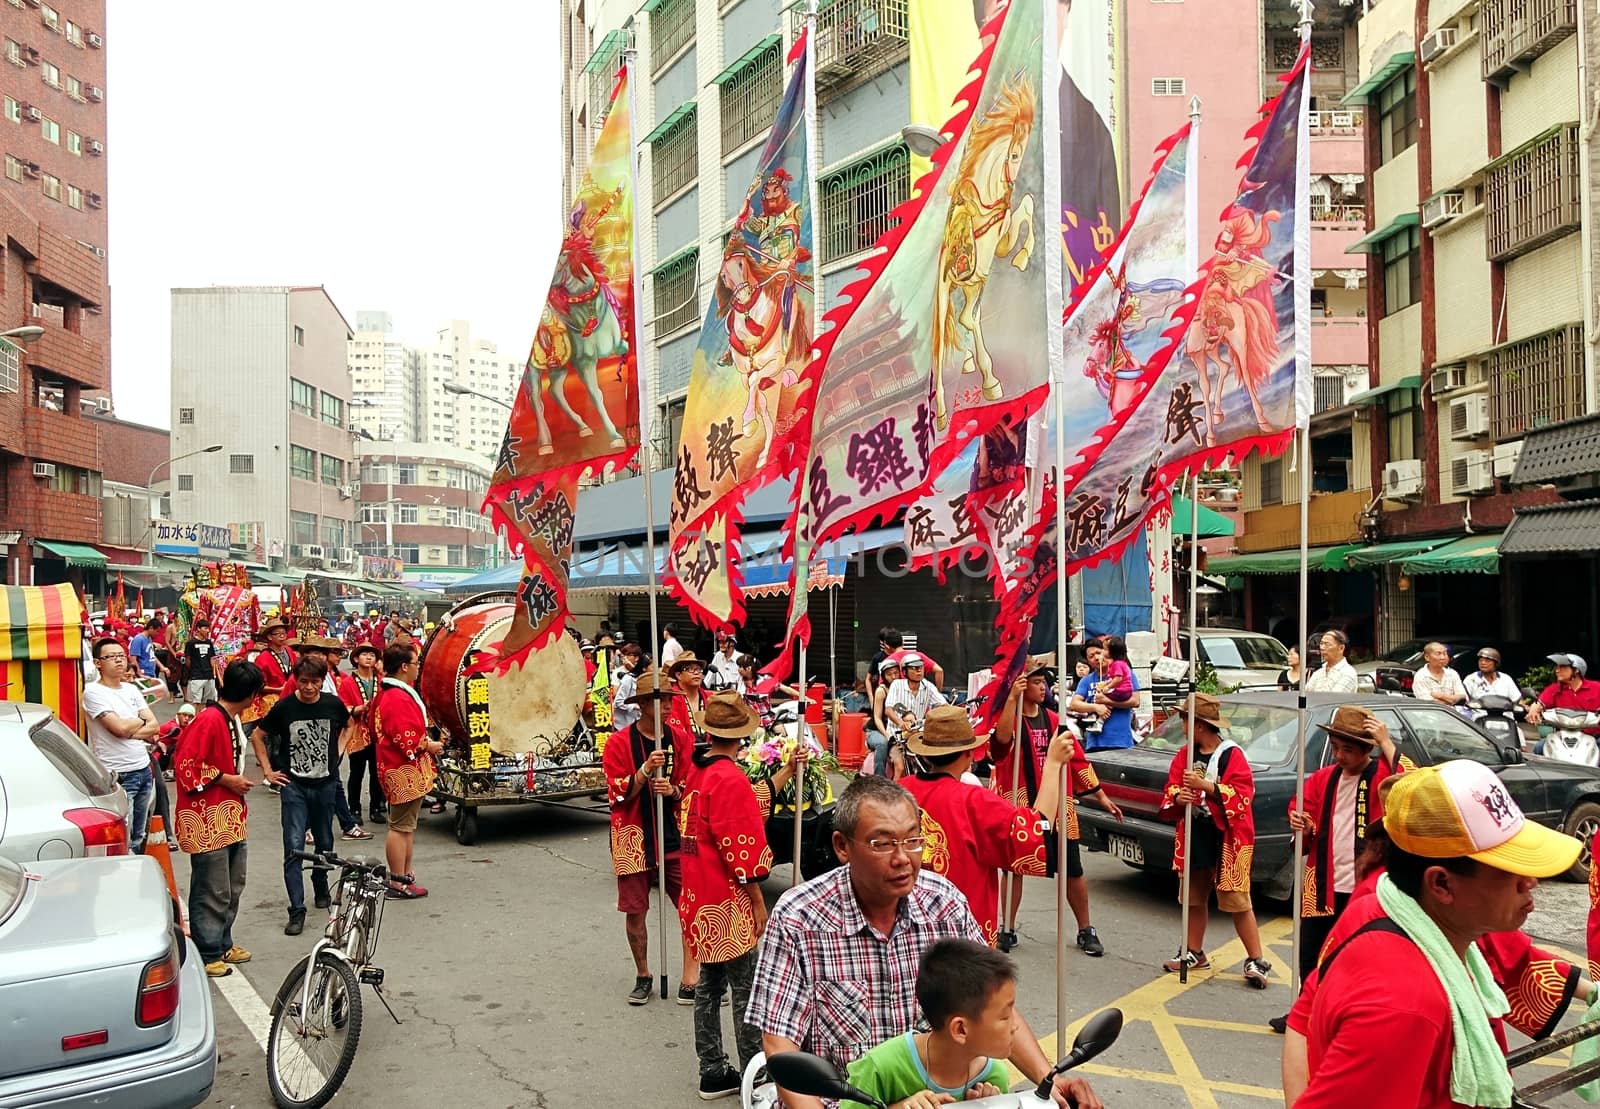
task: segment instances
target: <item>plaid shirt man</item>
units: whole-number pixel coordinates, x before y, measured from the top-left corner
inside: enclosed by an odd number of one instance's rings
[[[745,1020],[764,1033],[783,1037],[843,1069],[874,1047],[915,1027],[920,1017],[914,989],[921,956],[928,946],[942,938],[963,938],[985,943],[964,896],[950,881],[923,868],[910,895],[901,901],[892,933],[885,936],[867,923],[850,883],[850,868],[845,865],[785,893],[772,910],[759,949],[758,963]]]

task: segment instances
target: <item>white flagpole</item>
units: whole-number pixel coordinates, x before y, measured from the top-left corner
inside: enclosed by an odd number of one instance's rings
[[[1017,914],[1021,904],[1013,899],[1012,889],[1020,888],[1021,876],[1009,870],[1000,870],[1005,918],[1002,934],[998,939],[1001,950],[1013,949],[1017,943]],[[1019,697],[1015,710],[1012,750],[1013,754],[1010,793],[1006,798],[1011,803],[1019,792],[1023,753],[1021,743],[1024,732],[1022,714],[1023,706]],[[1042,468],[1035,459],[1036,464],[1028,469],[1025,490],[1027,501],[1027,519],[1031,521],[1040,508],[1039,474]],[[1056,661],[1059,676],[1064,655],[1064,644],[1058,644]],[[1028,645],[1023,646],[1024,663],[1023,676],[1027,676]],[[1030,443],[1025,450],[1025,460],[1034,453]],[[1002,597],[998,598],[1003,604],[1005,585],[1001,578]],[[1009,699],[1009,690],[998,690],[997,694],[1003,694]],[[1046,413],[1041,413],[1039,419],[1047,419]],[[1058,709],[1062,709],[1064,702],[1058,701]]]
[[[640,399],[640,441],[639,454],[646,522],[645,537],[651,642],[648,649],[658,694],[666,677],[660,670],[656,563],[652,482],[654,469],[652,430],[654,419],[652,392],[642,358],[643,319],[643,276],[635,254],[632,272],[633,342]],[[659,989],[662,1000],[668,997],[666,913],[665,805],[662,795],[654,792],[654,829],[658,878],[657,927],[660,964]],[[626,78],[628,84],[634,244],[642,242],[642,206],[640,202],[638,146],[632,134],[637,120],[637,48],[631,43],[624,53]],[[654,752],[662,753],[663,725],[659,696],[651,697],[655,736]],[[665,777],[665,766],[656,775]]]

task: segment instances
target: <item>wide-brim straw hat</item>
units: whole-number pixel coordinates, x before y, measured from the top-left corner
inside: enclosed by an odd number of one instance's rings
[[[658,676],[655,670],[649,670],[638,676],[635,693],[626,699],[626,703],[637,704],[653,700],[670,700],[675,694],[670,686],[658,684]]]
[[[258,628],[256,635],[263,638],[267,636],[274,628],[283,628],[288,631],[291,627],[284,619],[278,616],[271,616],[266,618]]]
[[[759,716],[737,692],[728,691],[715,694],[707,700],[702,717],[702,730],[710,736],[725,739],[740,739],[750,736],[759,726]]]
[[[677,659],[668,667],[668,676],[675,679],[680,669],[690,665],[695,665],[704,670],[706,664],[691,652],[686,651],[679,655]]]
[[[957,706],[941,705],[929,710],[923,721],[921,729],[907,734],[906,747],[910,753],[926,756],[951,755],[974,749],[987,743],[988,735],[975,735],[970,719],[964,709]]]
[[[1367,722],[1377,718],[1370,710],[1358,705],[1342,705],[1337,707],[1324,729],[1329,736],[1371,748],[1376,746],[1377,740],[1366,733],[1364,727]]]
[[[1203,721],[1219,729],[1229,727],[1228,718],[1221,713],[1219,699],[1213,695],[1202,692],[1191,693],[1187,701],[1180,703],[1175,710],[1175,714],[1180,717],[1188,717],[1192,712],[1195,721]]]
[[[350,651],[350,656],[352,661],[357,660],[361,654],[369,652],[372,654],[381,658],[382,652],[376,647],[369,642],[358,642]]]
[[[1025,663],[1024,676],[1030,678],[1038,674],[1045,674],[1050,685],[1054,683],[1058,673],[1055,653],[1049,653],[1029,657]]]

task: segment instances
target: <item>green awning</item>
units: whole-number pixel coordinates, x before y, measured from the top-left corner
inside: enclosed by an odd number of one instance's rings
[[[1341,102],[1343,106],[1355,106],[1368,104],[1372,95],[1404,69],[1413,65],[1415,61],[1415,54],[1411,50],[1393,54],[1364,81],[1346,95]]]
[[[781,36],[775,33],[767,36],[754,45],[713,79],[713,83],[720,87],[728,83],[765,51],[781,41]]]
[[[613,61],[627,43],[628,35],[627,30],[617,29],[607,33],[596,47],[584,67],[583,72],[589,74],[599,71]]]
[[[1346,555],[1346,560],[1351,569],[1368,569],[1433,550],[1448,541],[1445,537],[1427,539],[1396,541],[1357,548]]]
[[[109,561],[106,555],[90,546],[60,541],[35,540],[35,545],[42,548],[63,559],[71,566],[103,569]]]
[[[294,578],[275,572],[259,569],[249,569],[248,574],[252,585],[258,584],[286,586],[299,584],[302,578]]]
[[[670,132],[679,121],[696,112],[697,102],[692,99],[682,104],[671,113],[653,130],[645,137],[644,142],[654,143]]]
[[[1199,508],[1199,537],[1204,538],[1231,536],[1237,533],[1233,520],[1201,504]],[[1171,503],[1172,509],[1171,528],[1174,536],[1189,536],[1194,534],[1194,525],[1191,518],[1191,503],[1187,497],[1174,496]]]
[[[1375,403],[1388,394],[1403,389],[1418,389],[1421,385],[1420,375],[1411,375],[1390,383],[1384,384],[1355,394],[1345,402],[1346,406],[1357,406]]]
[[[1344,254],[1364,254],[1375,253],[1380,249],[1383,242],[1406,229],[1420,224],[1420,213],[1416,211],[1407,211],[1399,214],[1389,223],[1383,227],[1375,230],[1345,248]]]
[[[1426,553],[1401,560],[1399,564],[1401,572],[1408,575],[1448,573],[1497,573],[1500,559],[1499,548],[1501,536],[1496,534],[1462,537]]]
[[[1300,552],[1298,548],[1208,559],[1205,571],[1208,576],[1227,576],[1253,574],[1298,574],[1300,567]],[[1348,545],[1311,548],[1307,551],[1307,566],[1310,571],[1341,570],[1347,569],[1343,560],[1346,552],[1358,548]]]

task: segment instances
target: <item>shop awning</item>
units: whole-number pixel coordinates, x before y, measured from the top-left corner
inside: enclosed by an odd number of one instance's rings
[[[1375,253],[1384,241],[1409,228],[1420,224],[1420,212],[1408,211],[1400,214],[1383,227],[1377,229],[1346,247],[1344,254],[1362,254]]]
[[[1430,551],[1448,542],[1448,536],[1428,539],[1395,541],[1357,548],[1347,553],[1346,562],[1353,569],[1368,569],[1400,560],[1406,557]]]
[[[91,568],[104,568],[109,561],[105,555],[92,547],[84,545],[59,541],[34,540],[36,545],[65,560],[68,565]]]
[[[1412,66],[1415,61],[1414,51],[1401,51],[1393,54],[1370,74],[1368,78],[1346,94],[1341,102],[1345,106],[1354,106],[1368,104],[1373,94],[1406,68]]]
[[[1600,501],[1580,501],[1517,509],[1499,545],[1499,552],[1502,556],[1587,554],[1600,552]]]
[[[1346,404],[1350,406],[1360,406],[1375,403],[1387,395],[1399,390],[1420,388],[1421,380],[1420,375],[1413,375],[1357,393],[1349,398]]]
[[[1231,519],[1201,504],[1199,508],[1199,537],[1204,538],[1231,536],[1236,534],[1235,524]],[[1194,533],[1191,515],[1191,501],[1186,497],[1174,496],[1171,503],[1172,507],[1171,530],[1175,536],[1189,536]]]
[[[1450,573],[1497,573],[1500,560],[1499,546],[1501,538],[1499,534],[1464,536],[1428,552],[1400,560],[1399,565],[1401,572],[1408,575]]]
[[[1300,567],[1300,552],[1298,548],[1209,559],[1206,564],[1206,574],[1214,577],[1255,574],[1298,574]],[[1346,553],[1359,547],[1349,545],[1310,548],[1307,553],[1307,564],[1310,571],[1342,570],[1347,569],[1343,559]]]

